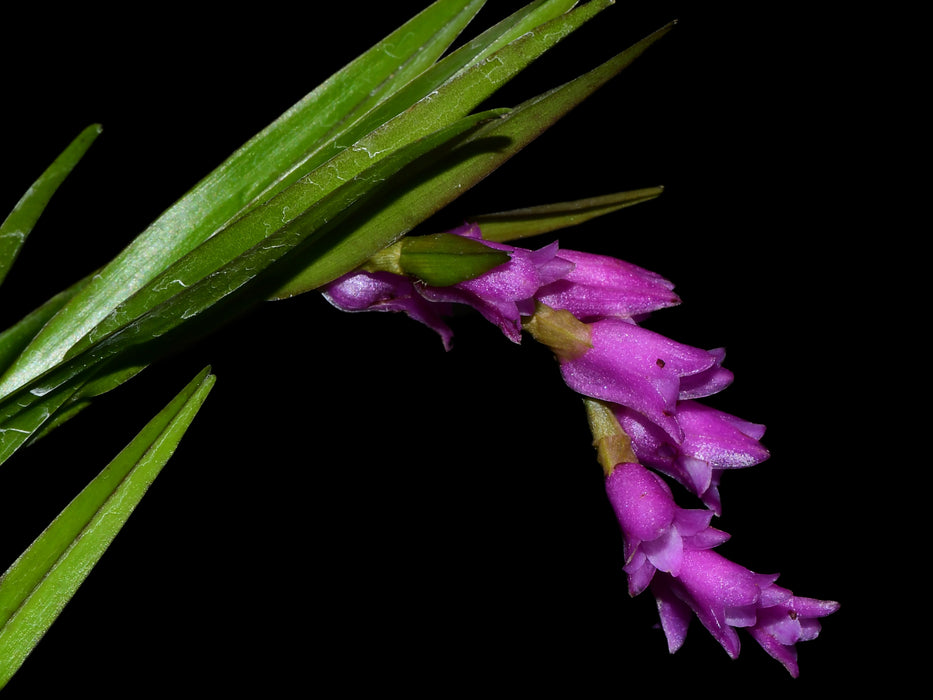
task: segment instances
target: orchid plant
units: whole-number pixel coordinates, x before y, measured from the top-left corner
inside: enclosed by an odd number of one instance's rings
[[[721,349],[694,348],[649,329],[648,315],[681,303],[672,283],[658,274],[613,257],[566,248],[556,241],[536,246],[533,239],[660,197],[662,188],[652,187],[481,215],[447,231],[422,230],[424,222],[497,169],[629,65],[672,29],[672,22],[580,76],[510,108],[488,108],[489,102],[508,81],[611,6],[611,0],[535,0],[467,41],[455,43],[485,3],[481,0],[437,0],[326,80],[189,190],[108,263],[35,306],[35,310],[0,334],[0,463],[24,450],[157,362],[183,340],[205,336],[258,302],[317,293],[342,312],[399,312],[436,331],[447,349],[454,340],[450,317],[458,310],[474,311],[515,344],[529,338],[554,354],[554,380],[578,395],[622,539],[629,595],[653,595],[670,652],[681,648],[692,620],[697,620],[731,657],[738,657],[742,631],[797,677],[796,643],[817,637],[821,619],[839,608],[836,602],[801,596],[777,584],[777,575],[752,570],[718,553],[729,535],[711,524],[728,506],[720,487],[726,473],[768,460],[763,426],[714,408],[704,401],[733,382]],[[216,377],[209,368],[179,382],[181,390],[71,502],[0,577],[0,688],[12,678],[110,545],[176,448],[210,393]],[[2,282],[50,200],[102,131],[93,124],[82,131],[26,192],[0,228],[0,278]]]

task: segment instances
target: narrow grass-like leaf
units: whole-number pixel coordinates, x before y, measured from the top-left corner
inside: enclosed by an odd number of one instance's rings
[[[0,402],[0,461],[30,438],[25,431],[42,427],[32,409],[38,398],[53,390],[84,382],[107,361],[128,350],[162,336],[232,296],[283,257],[301,246],[315,262],[316,287],[354,268],[411,229],[392,225],[371,227],[337,226],[352,216],[364,218],[380,211],[363,200],[369,194],[401,186],[396,176],[401,169],[434,152],[481,121],[488,120],[488,114],[463,116],[559,41],[613,3],[609,0],[595,0],[552,20],[534,32],[527,33],[461,73],[413,106],[287,189],[220,232],[166,270],[120,306],[88,335],[73,343],[66,362],[27,366],[18,377],[9,372],[5,380],[9,396]],[[418,202],[411,211],[422,211],[427,204],[433,211],[456,196],[457,186],[436,189],[430,195],[435,203]],[[19,414],[30,413],[30,423],[22,424]],[[14,424],[17,430],[2,432],[7,424]],[[547,127],[542,123],[535,135]]]
[[[368,156],[359,164],[362,168],[346,181],[329,167],[321,175],[320,180],[328,183],[325,187],[316,179],[300,183],[251,213],[213,238],[171,267],[145,290],[131,298],[74,349],[80,351],[136,318],[169,304],[182,309],[185,319],[205,310],[227,293],[225,289],[235,276],[240,286],[321,229],[332,229],[340,218],[347,216],[356,204],[361,203],[369,192],[383,188],[404,167],[489,120],[499,118],[506,110],[495,110],[465,117],[438,131],[394,150],[371,165]],[[368,241],[360,239],[354,241],[354,247],[363,247],[371,254],[393,241]],[[198,294],[189,290],[203,282],[201,289],[214,288],[217,292],[204,294],[196,304],[193,300]],[[358,252],[350,263],[336,259],[335,264],[350,270],[360,262]],[[349,152],[347,158],[337,157],[334,168],[351,159]],[[174,297],[185,298],[184,302],[173,302]],[[166,315],[163,307],[159,315]]]
[[[7,218],[0,225],[0,285],[4,281],[22,246],[55,192],[77,164],[100,133],[101,129],[99,125],[95,124],[85,128],[38,178],[21,198]]]
[[[250,269],[257,274],[262,268],[257,258],[276,259],[294,246],[282,242],[291,239],[293,228],[303,230],[302,238],[310,235],[309,223],[317,220],[319,225],[347,214],[350,205],[359,202],[363,192],[334,207],[355,189],[346,187],[347,181],[370,182],[365,188],[374,190],[376,181],[388,179],[400,166],[426,154],[429,143],[432,150],[489,117],[489,113],[469,116],[469,112],[534,60],[611,3],[603,0],[550,20],[540,32],[527,33],[449,81],[409,109],[384,124],[269,201],[253,209],[158,275],[144,288],[123,303],[74,347],[68,356],[73,356],[176,296],[184,296],[187,289],[216,274],[226,278],[225,266],[242,256],[250,256]],[[334,277],[357,266],[401,235],[384,236],[386,230],[365,232],[326,250],[330,268],[338,271]],[[380,161],[393,158],[384,174],[376,176]],[[318,209],[318,204],[340,190],[343,194]],[[260,252],[277,249],[274,256]],[[194,307],[189,307],[185,314],[194,315]],[[402,158],[395,158],[395,154],[404,151]],[[197,304],[198,312],[207,308]]]
[[[13,398],[0,404],[0,464],[4,463],[15,451],[28,442],[57,414],[74,398],[76,393],[91,375],[93,367],[72,368],[66,379],[49,387],[35,385],[19,394],[14,394]]]
[[[484,0],[438,0],[319,86],[242,147],[164,213],[112,261],[52,319],[0,381],[0,397],[59,362],[74,343],[112,311],[116,305],[128,298],[180,257],[188,253],[245,210],[284,188],[303,174],[294,170],[314,146],[362,102],[368,101],[373,90],[384,89],[396,71],[421,70],[438,58],[483,4]]]
[[[487,0],[474,0],[455,2],[446,1],[436,3],[414,18],[409,24],[410,31],[402,37],[398,32],[381,43],[380,50],[390,57],[399,55],[395,41],[404,41],[402,52],[410,58],[390,73],[381,73],[384,77],[381,84],[365,93],[357,85],[353,86],[359,97],[352,109],[346,111],[331,130],[330,134],[338,132],[348,124],[353,123],[358,115],[366,113],[374,105],[382,101],[432,66],[485,4]],[[416,37],[426,37],[422,46],[413,52],[412,30]],[[370,61],[375,61],[375,52],[369,51]],[[367,74],[372,77],[373,73],[369,67]],[[322,137],[321,142],[328,140]]]
[[[471,217],[470,221],[479,225],[485,240],[504,242],[538,235],[580,224],[593,218],[607,214],[629,206],[656,198],[663,192],[663,187],[652,187],[566,202],[557,203]]]
[[[472,61],[480,60],[510,42],[529,31],[533,31],[572,9],[578,4],[579,0],[539,0],[528,4],[479,36],[457,52],[464,51],[472,51],[476,54]],[[483,47],[479,52],[476,47]]]
[[[348,234],[353,241],[357,238],[390,239],[404,234],[494,171],[568,112],[626,67],[673,27],[669,24],[587,73],[561,86],[527,101],[499,120],[490,123],[475,132],[464,142],[457,145],[434,171],[423,176],[388,203],[357,223],[357,230]],[[316,289],[341,274],[328,257],[309,258],[290,262],[291,270],[270,298],[281,299]]]
[[[153,341],[187,323],[195,323],[197,317],[234,295],[274,263],[313,236],[325,241],[353,209],[353,205],[375,190],[388,186],[394,176],[420,157],[428,156],[445,143],[470,131],[501,111],[469,116],[448,127],[395,151],[323,198],[301,216],[294,219],[256,246],[189,286],[180,285],[177,292],[138,316],[130,316],[105,337],[81,346],[82,351],[17,390],[0,402],[0,464],[25,443],[89,380],[109,361]],[[374,241],[363,259],[392,241]],[[354,262],[345,269],[351,269],[361,262],[356,253],[351,252]],[[116,383],[125,377],[118,372],[107,376]]]
[[[406,110],[496,51],[525,34],[559,17],[577,4],[575,0],[539,0],[526,6],[495,25],[432,66],[406,84],[373,100],[371,109],[361,112],[359,117],[354,121],[343,124],[314,153],[310,154],[303,168],[308,171],[319,166],[352,144]]]
[[[0,688],[4,687],[43,636],[107,549],[173,453],[213,386],[214,378],[206,368],[176,396],[137,436],[53,521],[9,568],[0,580]]]

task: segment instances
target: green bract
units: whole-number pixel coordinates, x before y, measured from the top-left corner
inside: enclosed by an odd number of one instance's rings
[[[630,63],[670,27],[665,27],[590,72],[512,108],[486,109],[488,100],[518,73],[612,4],[611,0],[533,2],[449,53],[448,49],[484,4],[483,0],[439,0],[329,78],[242,147],[169,208],[106,265],[55,296],[0,335],[0,463],[157,359],[176,339],[205,333],[252,303],[310,292],[371,260],[391,260],[398,270],[431,284],[446,285],[474,277],[507,260],[504,254],[477,242],[441,235],[402,239],[418,225],[488,175]],[[210,388],[212,377],[202,374],[73,502],[0,581],[0,658],[13,660],[0,671],[0,684],[8,679],[97,560],[171,452]],[[659,188],[482,218],[486,238],[501,241],[554,230],[658,195]],[[31,188],[0,228],[0,283],[53,192],[101,131],[95,124],[83,131]]]

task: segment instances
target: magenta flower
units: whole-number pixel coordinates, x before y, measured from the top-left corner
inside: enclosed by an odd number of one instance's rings
[[[625,570],[628,575],[630,595],[635,596],[646,588],[657,570],[676,576],[680,573],[684,551],[688,549],[704,549],[716,546],[729,538],[727,534],[709,526],[713,512],[705,509],[689,510],[678,507],[674,501],[670,489],[662,479],[639,464],[625,463],[616,466],[606,481],[607,494],[618,519],[624,536],[625,556]]]
[[[430,302],[418,294],[412,281],[407,277],[386,272],[354,271],[326,285],[322,292],[323,296],[338,309],[349,312],[373,311],[402,312],[433,329],[440,335],[446,349],[450,349],[453,333],[443,318],[451,312],[448,304]]]
[[[652,311],[680,304],[680,299],[672,292],[673,284],[657,274],[615,258],[571,250],[561,249],[559,256],[573,264],[573,268],[558,280],[542,287],[536,295],[537,300],[552,308],[567,310],[581,321],[588,322],[605,318],[640,319]]]
[[[618,404],[634,410],[665,431],[677,442],[683,441],[684,434],[675,417],[678,401],[684,398],[682,384],[688,384],[687,396],[718,391],[732,375],[719,367],[723,355],[716,351],[706,351],[682,344],[628,321],[613,319],[605,319],[589,324],[590,349],[576,357],[562,358],[561,371],[567,385],[582,395]]]
[[[443,319],[456,303],[471,306],[517,343],[524,329],[555,352],[565,384],[579,394],[605,403],[611,429],[621,428],[626,452],[608,452],[606,490],[623,536],[629,595],[634,596],[650,588],[656,599],[662,627],[672,653],[683,644],[690,622],[695,616],[733,658],[740,652],[738,629],[743,628],[794,676],[798,673],[795,643],[815,638],[820,630],[818,619],[839,609],[836,602],[799,597],[775,584],[778,576],[757,574],[713,551],[730,536],[710,525],[712,517],[721,511],[718,487],[722,472],[757,464],[769,457],[760,441],[765,428],[697,402],[726,388],[734,377],[723,365],[723,349],[703,350],[683,344],[637,325],[644,315],[679,302],[672,285],[660,276],[619,260],[560,249],[556,242],[535,251],[486,241],[486,244],[509,253],[509,261],[475,278],[444,287],[430,286],[403,275],[384,272],[353,272],[328,285],[323,294],[337,307],[350,311],[373,310],[402,311],[437,331],[449,349],[452,333]],[[679,508],[666,481],[657,472],[669,476],[699,497],[706,508]],[[467,225],[452,233],[479,239],[479,227]]]
[[[773,584],[779,576],[757,574],[727,559],[711,549],[684,551],[678,576],[660,574],[652,580],[651,589],[656,598],[662,626],[672,653],[682,646],[690,621],[695,616],[733,659],[738,657],[741,645],[736,628],[746,628],[754,639],[771,655],[782,663],[795,678],[798,673],[794,643],[815,638],[820,630],[817,619],[838,610],[839,603],[796,597],[789,591]]]
[[[535,295],[540,287],[556,281],[573,269],[573,263],[558,256],[558,246],[556,242],[535,251],[486,241],[489,247],[508,252],[511,260],[475,278],[444,287],[431,286],[418,282],[407,276],[388,272],[354,271],[326,285],[323,291],[325,297],[338,308],[347,311],[362,311],[366,310],[403,312],[438,332],[449,351],[453,333],[443,319],[451,314],[452,304],[464,304],[472,307],[500,329],[513,342],[521,342],[521,317],[532,315],[535,305]],[[468,237],[479,238],[479,229],[474,225],[468,225],[449,232]]]
[[[338,308],[349,311],[375,310],[404,312],[439,332],[449,349],[451,333],[443,319],[453,303],[471,306],[500,329],[513,342],[520,342],[523,318],[534,313],[536,301],[541,301],[555,308],[568,310],[583,321],[604,318],[633,319],[680,302],[672,290],[673,285],[659,275],[614,258],[561,249],[556,242],[537,250],[532,250],[484,240],[486,246],[509,253],[509,261],[475,278],[444,287],[416,283],[406,276],[389,273],[353,272],[326,286],[324,295]],[[468,224],[448,232],[470,238],[481,239],[479,226]]]
[[[773,585],[763,593],[762,600],[774,599],[774,604],[766,606],[762,604],[759,608],[756,623],[748,629],[750,634],[768,654],[783,664],[793,677],[797,677],[799,673],[795,643],[815,639],[819,634],[821,627],[818,619],[837,611],[840,607],[837,602],[820,600],[795,596],[789,590]]]
[[[749,422],[692,400],[679,401],[676,407],[676,419],[684,438],[678,441],[636,411],[625,407],[617,407],[616,414],[622,428],[632,441],[632,447],[640,462],[675,479],[703,500],[717,515],[722,513],[718,485],[723,470],[752,466],[767,459],[769,454],[759,441],[765,430],[764,426]]]
[[[651,587],[658,601],[662,627],[667,637],[670,650],[675,651],[683,644],[688,623],[694,614],[723,647],[731,658],[737,658],[740,650],[740,640],[734,627],[749,627],[755,624],[757,605],[760,600],[762,588],[771,585],[777,577],[758,575],[710,550],[697,551],[685,554],[679,576],[658,578]]]
[[[662,627],[672,654],[683,645],[691,619],[695,616],[722,646],[730,657],[737,658],[741,646],[737,628],[746,628],[754,639],[773,657],[782,663],[794,677],[798,674],[795,643],[816,638],[821,628],[817,619],[838,610],[838,603],[794,596],[792,592],[774,584],[779,576],[757,574],[712,550],[729,538],[728,534],[709,526],[713,513],[709,509],[691,510],[678,507],[666,482],[658,475],[639,464],[624,463],[615,466],[606,479],[607,495],[619,522],[623,537],[629,594],[635,596],[650,587],[656,599]]]

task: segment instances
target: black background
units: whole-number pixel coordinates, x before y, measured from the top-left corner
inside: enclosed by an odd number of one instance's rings
[[[893,565],[871,540],[879,528],[865,502],[865,475],[874,472],[884,387],[853,381],[875,347],[864,270],[879,259],[853,241],[854,225],[866,223],[863,173],[869,142],[853,150],[856,78],[868,69],[844,20],[804,4],[748,5],[738,11],[713,3],[653,2],[613,6],[517,79],[490,104],[507,107],[589,69],[674,18],[675,32],[520,155],[418,230],[443,231],[476,214],[662,184],[663,197],[560,234],[562,246],[619,256],[671,278],[685,303],[645,323],[680,341],[706,348],[725,346],[737,381],[708,403],[767,426],[771,461],[724,476],[721,527],[734,535],[721,551],[758,572],[776,572],[799,595],[841,600],[843,610],[826,620],[819,640],[798,645],[802,677],[795,682],[746,635],[741,659],[733,662],[696,622],[680,652],[669,656],[649,596],[627,597],[619,534],[605,498],[579,399],[563,386],[552,357],[532,343],[514,345],[474,314],[454,319],[455,348],[446,354],[436,334],[397,314],[340,314],[315,294],[266,305],[150,369],[0,469],[0,552],[7,563],[191,376],[210,363],[219,380],[193,428],[116,541],[6,690],[9,697],[41,697],[66,686],[113,698],[135,690],[309,694],[331,685],[350,691],[538,690],[569,679],[581,695],[607,681],[614,692],[713,688],[728,695],[768,688],[806,693],[894,672],[876,654],[893,643],[866,630],[886,623],[896,592],[879,595],[875,572]],[[109,259],[187,188],[314,86],[419,9],[421,2],[369,6],[150,5],[108,10],[33,8],[3,19],[0,209],[8,212],[26,187],[85,124],[101,122],[105,131],[49,208],[3,287],[0,321],[5,328],[54,292]],[[491,1],[467,32],[470,36],[521,3]]]

